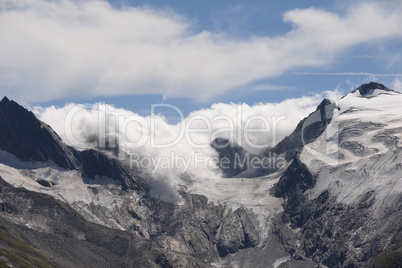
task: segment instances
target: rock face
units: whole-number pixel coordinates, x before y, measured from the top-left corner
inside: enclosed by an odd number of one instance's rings
[[[351,92],[354,93],[358,91],[362,96],[365,96],[369,94],[374,90],[378,89],[385,92],[397,92],[388,88],[382,84],[374,82],[369,82],[371,83],[364,84],[358,88]]]
[[[148,185],[140,178],[131,172],[125,169],[119,161],[115,159],[111,158],[100,152],[96,150],[90,149],[79,153],[80,167],[83,177],[87,183],[91,183],[91,179],[93,180],[97,176],[105,176],[114,179],[118,181],[122,184],[124,190],[142,190],[146,191],[148,189]]]
[[[0,135],[0,149],[8,152],[14,155],[22,161],[31,161],[46,162],[51,160],[59,166],[66,169],[77,169],[79,166],[77,159],[77,154],[75,150],[65,145],[60,138],[49,126],[38,120],[34,114],[28,111],[14,101],[10,101],[8,98],[4,97],[0,104],[0,122],[1,126]]]
[[[312,113],[298,124],[296,128],[290,135],[286,137],[273,148],[268,148],[262,152],[263,155],[267,155],[270,153],[274,153],[277,155],[285,154],[286,160],[291,161],[296,154],[298,152],[306,145],[317,139],[325,130],[327,126],[331,121],[334,115],[334,111],[337,110],[336,104],[330,101],[331,100],[324,99],[313,113]]]
[[[19,240],[23,240],[27,244],[26,248],[19,246],[10,249],[11,253],[6,255],[7,261],[14,265],[19,265],[18,260],[27,262],[27,267],[35,267],[39,263],[32,257],[24,260],[20,258],[13,259],[11,254],[17,250],[25,256],[24,250],[37,253],[45,267],[117,267],[141,264],[145,267],[157,267],[155,262],[158,252],[151,244],[130,233],[107,228],[88,222],[68,206],[48,196],[13,187],[5,182],[0,177],[0,197],[1,203],[0,218],[3,227],[14,239],[16,246]],[[27,245],[35,249],[30,250]]]
[[[222,138],[217,138],[211,143],[211,147],[217,151],[219,155],[219,167],[225,177],[232,177],[236,176],[240,174],[248,168],[247,162],[244,162],[247,152],[240,146],[236,144],[232,144],[229,140]]]
[[[400,221],[401,213],[397,210],[401,209],[400,205],[385,212],[380,213],[374,216],[372,212],[372,207],[374,203],[374,197],[373,193],[368,192],[360,198],[356,204],[350,205],[341,204],[326,191],[321,194],[317,199],[307,201],[305,197],[297,199],[302,202],[296,206],[292,206],[288,201],[284,212],[280,221],[291,223],[292,228],[300,228],[300,233],[295,234],[282,225],[279,229],[278,234],[286,243],[287,251],[295,258],[310,258],[317,263],[330,267],[361,267],[372,258],[383,251],[384,249],[401,241],[402,237],[400,232],[402,227]],[[377,220],[377,216],[385,220]],[[399,205],[402,200],[397,200]],[[291,202],[296,202],[295,198]]]
[[[304,193],[315,186],[316,180],[307,167],[300,159],[298,154],[294,159],[274,188],[274,192],[275,196],[283,198],[285,200],[284,207],[287,216],[293,227],[298,228],[303,226],[308,220],[311,214],[314,213],[314,207],[302,206],[308,200]]]
[[[218,256],[223,257],[231,253],[236,253],[246,248],[251,248],[257,246],[259,239],[258,229],[255,225],[255,217],[252,211],[241,208],[234,211],[227,211],[225,207],[221,205],[217,206],[207,200],[205,196],[195,194],[191,194],[181,191],[184,204],[179,206],[163,202],[155,198],[145,197],[136,204],[131,203],[128,209],[132,216],[142,223],[138,227],[132,228],[143,234],[144,237],[148,237],[160,244],[163,248],[184,254],[188,254],[201,257],[209,262],[213,262]]]
[[[257,230],[254,224],[255,220],[250,217],[246,210],[240,209],[224,219],[223,223],[220,228],[219,237],[217,245],[217,249],[220,257],[224,257],[231,253],[235,253],[239,251],[239,249],[250,248],[257,246],[259,241],[259,235]],[[243,232],[239,232],[240,229]]]
[[[145,196],[136,202],[131,202],[121,207],[126,213],[125,219],[131,219],[134,224],[126,231],[117,230],[90,223],[77,213],[69,206],[46,195],[12,187],[0,178],[0,219],[17,238],[27,241],[28,245],[47,257],[41,261],[65,267],[81,267],[85,266],[108,267],[115,266],[128,267],[209,267],[208,263],[217,259],[218,255],[225,256],[229,253],[235,253],[246,248],[255,247],[258,243],[258,232],[253,222],[254,217],[252,212],[241,209],[228,213],[223,206],[216,206],[212,203],[208,203],[206,197],[182,192],[185,204],[181,206],[163,202],[155,198]]]

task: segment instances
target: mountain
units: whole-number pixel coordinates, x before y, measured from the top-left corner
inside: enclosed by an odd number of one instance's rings
[[[66,145],[53,130],[17,103],[4,98],[0,103],[0,233],[0,263],[2,267],[235,267],[398,267],[401,258],[402,230],[402,157],[401,151],[402,117],[400,110],[402,95],[380,84],[371,82],[356,89],[337,101],[323,100],[316,110],[298,124],[293,132],[274,147],[264,149],[258,154],[249,154],[245,149],[222,138],[215,139],[211,144],[221,159],[227,159],[230,169],[221,166],[224,177],[212,182],[207,190],[195,192],[191,186],[180,186],[177,193],[179,201],[162,199],[150,191],[156,183],[139,169],[131,169],[109,152],[98,149],[78,150]],[[247,156],[271,164],[281,160],[281,165],[269,165],[259,168],[243,165],[237,161]]]
[[[146,190],[147,186],[142,179],[134,174],[130,174],[122,168],[120,162],[98,151],[92,150],[79,151],[69,146],[65,145],[59,136],[47,125],[39,120],[33,113],[28,111],[17,103],[4,97],[0,104],[0,123],[2,127],[0,131],[0,149],[13,155],[23,162],[39,162],[43,163],[52,162],[61,168],[68,170],[80,170],[84,179],[94,180],[96,176],[107,176],[116,180],[123,185],[124,189],[137,189]]]
[[[8,266],[18,265],[52,267],[109,267],[113,266],[130,267],[208,267],[208,263],[243,249],[256,246],[259,241],[256,227],[253,223],[254,213],[245,208],[239,208],[232,211],[223,206],[209,202],[205,196],[187,193],[184,188],[179,193],[185,204],[179,205],[163,201],[148,195],[149,185],[136,171],[127,167],[107,152],[94,149],[80,151],[65,145],[56,133],[33,114],[15,102],[4,98],[0,103],[0,122],[3,127],[0,131],[0,221],[4,230],[3,238],[22,248],[4,247],[3,261]]]
[[[400,136],[402,129],[402,119],[399,106],[402,102],[402,94],[388,89],[382,85],[373,82],[361,86],[341,99],[337,104],[339,111],[318,139],[304,146],[302,152],[297,155],[274,189],[275,196],[285,198],[284,207],[283,222],[290,223],[290,229],[301,230],[295,235],[287,236],[289,251],[302,255],[328,267],[361,267],[374,256],[398,243],[402,238],[401,210],[402,202],[401,188],[402,164]],[[289,234],[288,230],[280,231]]]
[[[376,96],[380,94],[385,94],[389,95],[398,94],[398,92],[390,89],[383,85],[375,82],[369,82],[371,83],[364,84],[358,88],[353,91],[352,90],[352,94],[357,94],[357,92],[363,97],[372,97]]]
[[[277,172],[281,169],[276,163],[283,159],[288,163],[293,159],[296,154],[302,150],[303,146],[317,139],[325,130],[327,126],[331,121],[333,116],[337,109],[336,104],[328,99],[324,99],[318,106],[317,109],[299,123],[294,131],[273,147],[268,147],[261,150],[258,155],[251,154],[238,145],[230,143],[228,139],[218,138],[211,143],[211,147],[215,149],[219,155],[220,163],[227,163],[223,159],[227,160],[229,168],[225,168],[220,164],[220,168],[223,174],[230,177],[244,177],[249,178],[263,176]],[[241,165],[245,160],[247,154],[252,158],[258,158],[262,160],[268,160],[274,164],[263,167],[258,167],[254,168],[246,165]]]
[[[271,190],[273,195],[283,200],[284,211],[278,214],[274,221],[273,232],[280,238],[280,242],[293,260],[311,259],[323,267],[364,267],[367,262],[367,267],[400,267],[392,264],[401,257],[400,248],[402,242],[401,203],[402,164],[401,149],[402,118],[400,107],[402,103],[402,94],[375,82],[370,82],[359,87],[336,102],[325,100],[318,106],[317,110],[301,121],[293,132],[274,147],[261,150],[260,157],[268,156],[277,158],[283,157],[288,161],[285,169],[273,169],[246,170],[241,175],[255,176],[279,171],[280,178]],[[368,261],[378,254],[371,262]]]

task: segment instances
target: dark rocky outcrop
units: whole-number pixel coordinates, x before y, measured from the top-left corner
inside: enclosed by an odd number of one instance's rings
[[[401,216],[400,207],[401,198],[395,202],[399,206],[379,213],[373,219],[372,209],[375,199],[373,192],[369,191],[361,195],[357,203],[348,205],[336,202],[336,197],[332,197],[328,191],[323,191],[317,199],[311,199],[301,190],[305,187],[305,183],[295,185],[298,190],[289,189],[283,194],[284,188],[277,189],[281,194],[287,196],[284,205],[284,213],[279,215],[273,232],[280,238],[281,243],[292,257],[294,259],[301,259],[308,258],[327,267],[362,267],[374,256],[380,253],[388,246],[391,257],[386,253],[379,255],[378,260],[372,261],[369,265],[375,265],[384,260],[388,261],[396,256],[398,250],[390,246],[401,240],[402,223],[398,220]],[[371,267],[387,267],[389,266],[367,266]],[[295,232],[295,227],[300,230]]]
[[[231,143],[229,140],[222,138],[217,138],[211,143],[211,147],[217,151],[219,155],[219,167],[225,177],[233,177],[240,174],[248,168],[249,168],[247,161],[244,161],[248,152],[242,147],[236,144]]]
[[[338,124],[340,131],[338,135],[339,141],[340,143],[344,142],[344,141],[354,137],[360,137],[366,133],[370,131],[382,129],[386,126],[384,124],[369,122],[361,122],[354,120],[347,120],[340,122],[339,125]]]
[[[285,154],[286,160],[291,161],[295,157],[296,153],[300,151],[303,147],[305,145],[317,139],[325,130],[327,126],[331,121],[334,114],[335,109],[337,109],[337,105],[329,100],[325,99],[320,103],[315,111],[305,118],[298,124],[296,128],[290,135],[286,137],[274,147],[263,150],[261,154],[264,156],[268,156],[270,154],[274,154],[278,155]]]
[[[80,152],[79,156],[80,162],[80,168],[83,177],[87,183],[91,183],[91,181],[97,176],[105,176],[114,179],[118,181],[122,184],[124,190],[142,190],[146,191],[148,189],[148,185],[140,178],[135,175],[124,168],[121,163],[117,160],[107,156],[103,153],[96,150],[91,149],[84,151]]]
[[[371,148],[367,148],[360,143],[355,141],[346,141],[342,143],[341,142],[340,147],[346,149],[352,153],[353,155],[361,157],[363,156],[370,155],[374,154],[378,152],[378,149]]]
[[[284,208],[287,216],[293,227],[302,227],[310,218],[313,212],[313,208],[304,205],[308,200],[304,193],[305,191],[314,187],[316,180],[307,167],[300,159],[297,154],[294,159],[283,175],[273,189],[275,197],[280,197],[285,199]]]
[[[353,91],[351,92],[354,93],[358,91],[363,96],[365,96],[369,94],[374,90],[378,89],[384,91],[384,93],[389,92],[393,92],[397,93],[397,92],[391,89],[390,89],[382,84],[375,82],[371,82],[364,84],[359,87]]]
[[[0,104],[0,149],[8,152],[14,155],[21,160],[26,162],[31,161],[43,162],[52,161],[59,166],[66,169],[78,169],[79,165],[77,158],[77,152],[73,149],[65,145],[57,134],[47,125],[37,119],[35,115],[24,108],[15,102],[4,97]]]
[[[228,217],[224,219],[219,231],[219,237],[217,245],[217,249],[220,257],[224,257],[231,253],[236,253],[240,249],[251,248],[257,246],[259,241],[259,235],[257,230],[254,224],[254,220],[250,218],[250,216],[244,208],[240,208]]]

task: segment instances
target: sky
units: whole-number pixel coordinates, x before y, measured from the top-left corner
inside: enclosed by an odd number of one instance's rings
[[[331,90],[347,92],[365,82],[374,80],[401,91],[402,71],[402,2],[397,0],[377,1],[345,1],[341,0],[325,1],[192,1],[76,0],[1,0],[0,8],[0,93],[25,104],[47,106],[51,105],[62,106],[69,102],[84,103],[104,102],[143,114],[149,113],[151,103],[167,103],[178,106],[187,114],[194,110],[210,107],[214,103],[246,103],[250,105],[261,102],[276,102]]]

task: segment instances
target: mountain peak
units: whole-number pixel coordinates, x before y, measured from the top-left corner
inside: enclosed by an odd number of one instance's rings
[[[359,87],[354,90],[350,93],[342,97],[343,100],[346,97],[356,97],[365,98],[369,99],[380,95],[391,95],[402,94],[387,87],[382,84],[375,82],[368,82],[370,83],[363,84]]]
[[[0,102],[0,111],[2,111],[2,113],[0,119],[3,119],[2,116],[12,116],[22,121],[33,121],[37,118],[36,117],[33,113],[27,110],[16,102],[7,98],[5,95],[2,100]]]
[[[396,92],[382,84],[375,82],[370,82],[360,86],[360,87],[351,92],[354,93],[355,93],[359,92],[361,96],[367,97],[374,96],[378,95],[385,92]],[[378,94],[373,94],[377,91],[380,91],[376,93]]]
[[[0,125],[2,126],[0,130],[0,149],[14,155],[21,160],[27,162],[31,161],[38,162],[46,162],[51,160],[62,168],[73,169],[77,169],[77,164],[74,158],[73,153],[68,147],[64,145],[59,137],[50,127],[43,123],[31,112],[27,110],[16,102],[4,97],[0,104]]]

